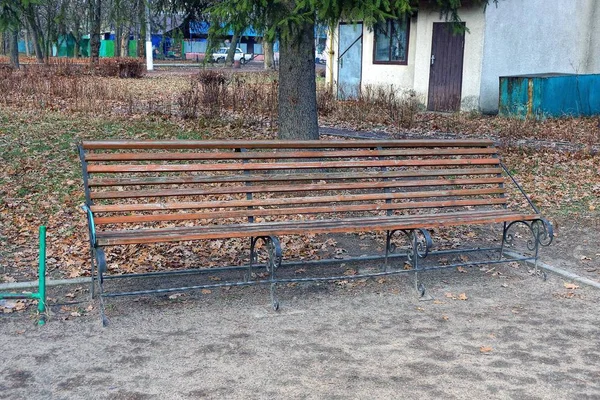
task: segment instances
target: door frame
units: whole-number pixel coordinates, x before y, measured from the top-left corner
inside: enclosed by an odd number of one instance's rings
[[[433,45],[435,37],[435,24],[450,26],[451,22],[433,22],[432,29],[431,47],[430,51],[429,66],[430,67],[428,81],[427,104],[427,111],[440,111],[438,110],[431,110],[431,93],[432,75],[431,70],[432,66],[431,61],[431,57],[435,55],[433,53],[434,47]],[[463,37],[462,48],[461,69],[460,73],[459,90],[459,102],[457,110],[446,110],[449,111],[460,111],[462,100],[462,89],[464,74],[464,63],[466,36],[466,32],[463,32],[462,37]],[[461,22],[462,25],[466,26],[466,22]]]
[[[362,86],[363,62],[363,55],[364,45],[363,41],[364,37],[364,24],[362,20],[355,22],[338,22],[338,35],[337,46],[338,50],[337,65],[337,69],[336,98],[340,99],[339,98],[340,68],[340,61],[344,54],[353,46],[360,40],[361,47],[360,62],[360,72],[358,88],[360,93]],[[360,36],[342,53],[340,53],[340,27],[343,25],[357,25],[360,24],[361,26]]]

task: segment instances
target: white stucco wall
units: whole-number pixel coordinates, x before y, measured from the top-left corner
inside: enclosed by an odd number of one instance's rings
[[[422,103],[426,105],[429,85],[429,74],[433,26],[433,22],[446,22],[440,16],[439,11],[432,8],[422,8],[415,19],[411,20],[409,37],[408,60],[407,65],[373,64],[374,33],[364,26],[362,43],[363,47],[362,68],[362,87],[369,85],[390,87],[399,92],[414,90]],[[485,22],[483,8],[479,7],[468,7],[461,11],[460,16],[469,30],[465,35],[465,44],[463,66],[462,99],[461,109],[465,110],[478,109],[479,102],[483,48],[483,36],[485,28]],[[328,45],[332,46],[335,52],[334,61],[332,68],[327,67],[327,80],[333,78],[337,82],[337,40],[329,38]]]
[[[480,101],[482,112],[494,112],[498,111],[499,77],[504,76],[555,72],[560,73],[600,73],[600,0],[579,0],[575,1],[555,0],[501,0],[497,7],[492,4],[486,9],[486,21]]]
[[[408,59],[407,65],[379,64],[373,64],[374,38],[374,32],[365,28],[363,32],[363,51],[362,74],[362,83],[363,89],[366,85],[379,86],[384,86],[388,88],[392,88],[398,92],[414,89],[415,60],[417,36],[414,32],[416,31],[416,23],[411,21],[409,30]]]

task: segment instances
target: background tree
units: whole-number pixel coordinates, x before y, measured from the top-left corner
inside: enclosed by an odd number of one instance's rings
[[[99,56],[100,44],[101,39],[100,36],[101,32],[102,16],[102,0],[89,0],[89,15],[90,21],[89,26],[91,27],[90,36],[90,60],[91,64],[97,64],[99,61]]]
[[[234,31],[234,33],[232,36],[230,45],[227,54],[225,63],[227,64],[225,65],[231,65],[234,61],[235,51],[237,47],[238,41],[240,40],[240,36],[242,31],[238,27],[238,30]]]
[[[15,68],[19,68],[18,38],[18,34],[22,17],[23,5],[22,0],[17,1],[13,0],[0,0],[0,30],[7,33],[8,39],[8,45],[10,56],[10,64]],[[4,42],[4,34],[3,37]]]
[[[30,30],[36,58],[38,63],[44,63],[43,43],[44,39],[40,25],[41,3],[40,1],[34,1],[20,0],[22,13]]]

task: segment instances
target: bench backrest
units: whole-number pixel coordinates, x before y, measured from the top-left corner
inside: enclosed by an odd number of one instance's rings
[[[497,153],[491,141],[479,140],[345,140],[341,141],[84,141],[80,146],[87,202],[94,214],[98,229],[135,228],[178,225],[275,221],[305,218],[331,218],[336,219],[368,215],[435,213],[506,207],[504,183]]]

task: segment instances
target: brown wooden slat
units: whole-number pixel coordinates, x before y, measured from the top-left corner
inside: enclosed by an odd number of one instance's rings
[[[86,150],[111,149],[227,149],[235,149],[239,148],[254,149],[260,148],[271,149],[339,148],[400,148],[423,147],[486,147],[493,146],[493,142],[489,140],[345,140],[327,141],[323,140],[303,141],[270,140],[256,141],[239,140],[223,141],[181,140],[149,140],[143,141],[121,140],[110,140],[106,141],[82,141],[82,147]]]
[[[365,201],[419,198],[429,198],[442,197],[491,195],[504,194],[506,189],[500,188],[488,188],[484,189],[468,189],[454,190],[384,193],[377,193],[353,195],[321,196],[299,197],[269,199],[212,201],[200,202],[146,203],[148,204],[123,204],[101,205],[92,205],[91,210],[95,213],[118,212],[171,210],[192,209],[221,208],[255,207],[321,203]],[[502,198],[505,203],[507,198]]]
[[[250,175],[220,175],[198,176],[160,177],[136,178],[91,178],[87,181],[90,187],[123,186],[162,185],[177,184],[216,183],[259,182],[301,181],[312,180],[333,180],[366,179],[376,178],[378,179],[404,177],[446,176],[475,175],[498,175],[502,173],[502,168],[477,168],[463,169],[457,168],[455,169],[422,169],[414,171],[349,172],[339,173],[287,174],[289,173]]]
[[[420,228],[429,229],[439,227],[469,224],[476,224],[499,223],[520,220],[532,220],[540,217],[536,214],[505,213],[503,214],[478,214],[458,216],[455,214],[447,218],[442,218],[438,215],[429,215],[402,217],[385,217],[374,220],[361,218],[356,221],[347,220],[313,223],[318,221],[306,221],[302,223],[273,223],[201,226],[183,229],[169,234],[158,229],[152,232],[148,230],[134,231],[138,234],[133,236],[115,232],[108,236],[99,231],[98,236],[98,244],[102,246],[124,244],[135,244],[195,240],[266,236],[274,234],[281,235],[312,233],[331,233],[373,231],[383,231],[395,229],[411,229]]]
[[[190,227],[181,226],[161,228],[135,229],[116,230],[106,231],[99,231],[98,234],[105,238],[120,237],[131,237],[151,235],[165,235],[178,234],[182,232],[194,231],[200,229],[208,231],[221,230],[231,230],[240,229],[252,233],[256,230],[260,230],[262,225],[268,225],[269,228],[275,229],[284,227],[287,225],[308,225],[321,227],[334,225],[348,227],[353,226],[368,225],[377,223],[383,224],[390,218],[395,220],[412,218],[416,219],[430,217],[440,221],[456,218],[494,217],[507,215],[518,214],[513,212],[505,210],[474,210],[443,214],[430,214],[394,216],[368,216],[340,219],[322,219],[287,221],[280,221],[257,223],[250,223],[217,225],[213,224],[197,225]]]
[[[418,187],[433,186],[456,185],[469,185],[500,184],[504,182],[503,177],[494,177],[492,178],[458,179],[420,180],[401,180],[389,181],[313,184],[282,185],[260,186],[241,186],[221,187],[204,189],[200,188],[188,189],[109,191],[101,192],[91,192],[91,198],[94,199],[139,198],[144,197],[165,197],[245,193],[284,192],[293,192],[339,190],[372,189],[378,189],[398,187]]]
[[[268,170],[310,169],[347,168],[388,167],[444,166],[453,165],[498,165],[500,161],[496,158],[475,158],[473,159],[439,159],[417,160],[385,160],[351,161],[307,162],[285,163],[226,163],[204,164],[158,164],[136,165],[126,164],[116,165],[94,165],[88,166],[88,173],[95,173],[170,172],[224,171]]]
[[[491,146],[487,148],[459,148],[392,150],[362,150],[340,151],[279,151],[257,152],[210,152],[188,153],[156,153],[152,152],[130,153],[102,153],[86,154],[85,158],[87,162],[110,161],[149,161],[164,160],[168,161],[179,160],[233,160],[240,159],[244,160],[259,159],[299,159],[322,158],[363,158],[367,157],[414,156],[483,155],[496,154],[497,150]]]
[[[487,206],[504,204],[505,200],[501,198],[489,198],[487,199],[452,200],[437,201],[390,203],[377,203],[346,205],[334,205],[315,207],[301,207],[243,210],[221,211],[198,213],[179,213],[101,217],[95,218],[96,225],[131,223],[209,219],[216,219],[237,218],[251,216],[271,216],[313,214],[323,214],[368,211],[397,210],[478,206]]]

